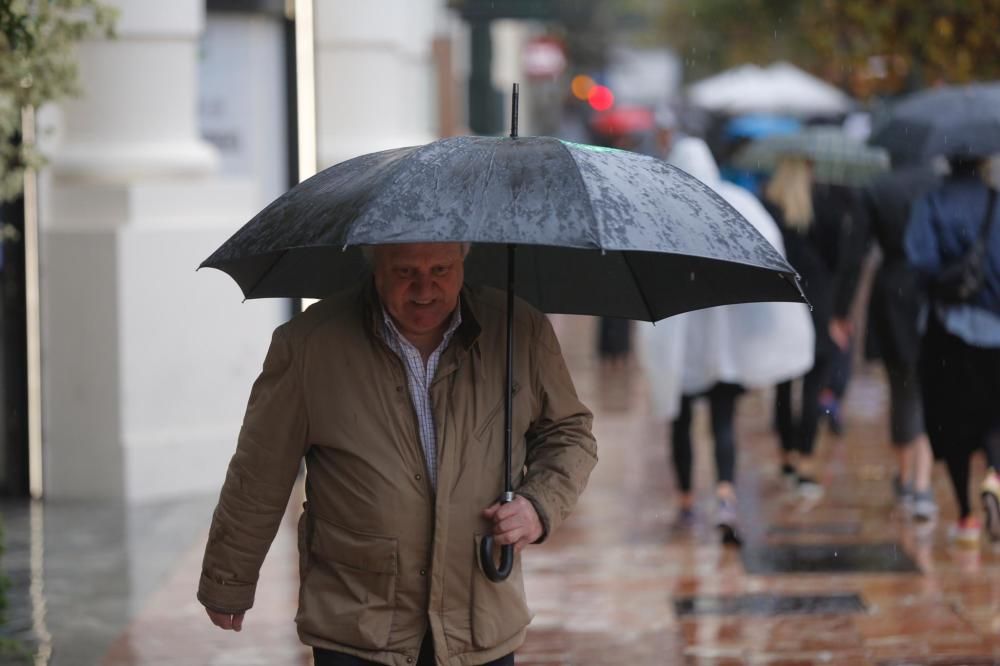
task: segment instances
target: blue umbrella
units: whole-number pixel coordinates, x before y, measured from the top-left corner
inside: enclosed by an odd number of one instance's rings
[[[733,118],[726,126],[725,133],[728,138],[748,138],[753,139],[778,134],[790,134],[799,130],[802,124],[792,117],[768,114],[749,114]]]

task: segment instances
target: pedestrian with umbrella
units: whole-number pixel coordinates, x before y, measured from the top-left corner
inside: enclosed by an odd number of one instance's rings
[[[728,302],[801,299],[791,268],[737,213],[691,178],[653,158],[539,137],[516,137],[516,92],[511,137],[459,137],[367,155],[330,167],[275,200],[203,263],[233,275],[247,297],[308,296],[325,299],[277,329],[262,372],[255,385],[210,531],[198,596],[215,624],[238,630],[252,602],[259,569],[280,520],[302,459],[306,465],[306,505],[300,521],[301,580],[297,624],[301,640],[314,648],[317,664],[510,664],[530,621],[516,549],[547,539],[570,513],[597,459],[590,413],[578,399],[554,334],[542,311],[657,319],[689,309]]]
[[[959,519],[949,532],[962,545],[978,545],[981,528],[972,511],[969,490],[969,459],[976,450],[986,449],[989,469],[981,489],[990,537],[1000,541],[1000,446],[996,396],[1000,394],[1000,235],[997,222],[996,191],[989,186],[988,159],[1000,151],[1000,83],[992,82],[958,86],[943,86],[913,94],[894,106],[874,130],[869,143],[887,148],[895,158],[911,163],[924,163],[941,156],[948,158],[950,172],[937,187],[923,195],[912,208],[905,238],[906,257],[921,276],[927,298],[918,364],[925,423],[934,457],[945,461],[959,508]]]
[[[837,288],[843,273],[846,250],[854,228],[863,215],[856,189],[889,169],[888,152],[851,139],[841,128],[817,126],[782,134],[772,134],[751,142],[734,156],[734,164],[746,170],[771,174],[762,198],[781,229],[789,261],[801,272],[807,295],[814,306],[815,344],[814,366],[800,381],[801,401],[791,400],[796,383],[784,381],[776,391],[776,424],[782,444],[782,474],[808,498],[822,495],[822,488],[816,481],[812,458],[820,413],[829,414],[832,432],[840,433],[839,401],[846,388],[851,362],[851,336],[847,316],[853,291]],[[792,414],[795,401],[801,404],[799,415]]]
[[[930,164],[905,164],[896,159],[899,168],[880,176],[863,189],[861,215],[856,215],[845,246],[844,259],[835,302],[846,304],[853,300],[859,283],[864,261],[872,245],[876,243],[881,252],[881,259],[872,284],[868,310],[866,356],[882,360],[888,378],[890,407],[889,430],[891,444],[897,466],[892,482],[894,497],[906,513],[921,522],[934,520],[938,510],[932,487],[933,457],[925,428],[917,364],[920,342],[919,318],[925,301],[916,272],[907,260],[904,239],[912,203],[938,185],[941,177]],[[845,316],[836,314],[831,326],[848,331],[852,328]]]
[[[980,489],[987,520],[988,537],[1000,543],[1000,412],[997,408],[1000,391],[1000,224],[996,190],[986,185],[985,160],[966,155],[949,158],[950,172],[941,185],[915,203],[905,237],[907,256],[924,280],[929,299],[925,328],[920,350],[919,371],[927,430],[935,456],[945,461],[959,509],[958,520],[949,533],[959,546],[978,547],[981,527],[972,510],[970,495],[970,459],[979,449],[986,452],[988,471]]]

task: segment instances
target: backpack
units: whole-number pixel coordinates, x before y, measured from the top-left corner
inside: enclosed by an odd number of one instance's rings
[[[931,286],[931,297],[937,302],[945,304],[958,304],[970,302],[982,288],[986,278],[985,268],[988,238],[993,222],[997,191],[990,187],[985,216],[977,238],[962,256],[943,266],[941,271],[933,278]]]

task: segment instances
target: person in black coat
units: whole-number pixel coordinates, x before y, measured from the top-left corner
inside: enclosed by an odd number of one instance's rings
[[[882,253],[882,261],[876,273],[870,297],[868,317],[869,357],[877,355],[885,364],[890,386],[890,435],[897,462],[894,489],[897,499],[912,516],[919,520],[932,520],[938,512],[931,485],[933,458],[924,422],[917,368],[920,343],[919,318],[925,300],[918,284],[918,276],[907,260],[904,239],[912,202],[938,186],[940,178],[931,166],[910,165],[893,171],[874,181],[864,192],[862,213],[854,220],[845,249],[841,280],[835,300],[848,304],[854,297],[863,261],[873,242],[877,243]],[[832,326],[849,329],[846,319],[837,317]]]
[[[812,314],[815,330],[815,358],[813,368],[798,382],[784,382],[776,387],[775,403],[776,419],[782,450],[782,473],[796,482],[800,494],[805,498],[816,499],[823,494],[812,460],[820,413],[819,396],[828,379],[833,359],[839,345],[829,335],[829,324],[835,312],[834,283],[840,259],[842,225],[837,216],[814,214],[812,191],[813,184],[811,163],[804,158],[789,156],[782,158],[764,190],[764,204],[782,232],[787,259],[800,275],[803,290],[813,307]],[[798,386],[801,400],[793,401],[793,391]],[[799,415],[793,413],[793,402],[800,403]]]

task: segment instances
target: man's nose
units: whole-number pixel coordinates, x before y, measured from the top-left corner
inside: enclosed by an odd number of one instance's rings
[[[418,300],[422,300],[426,297],[432,295],[432,289],[433,281],[429,275],[418,275],[413,280],[411,288]]]

